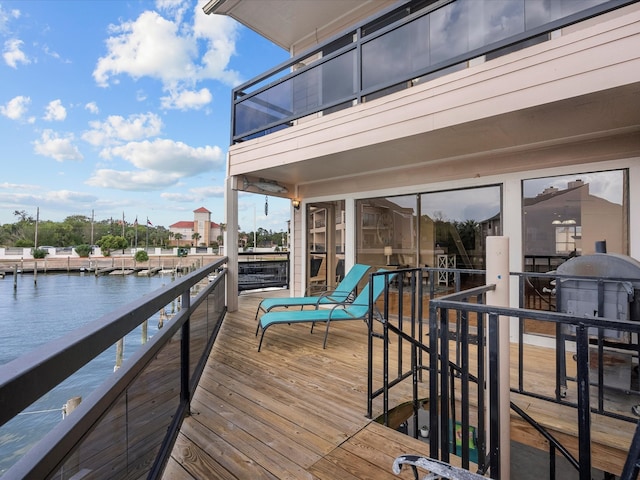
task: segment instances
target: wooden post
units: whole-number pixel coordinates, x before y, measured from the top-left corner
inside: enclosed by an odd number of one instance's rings
[[[82,400],[82,396],[75,396],[77,397],[73,397],[67,401],[63,407],[62,412],[63,410],[63,419],[65,418],[77,408],[80,404]]]
[[[141,341],[143,345],[147,343],[148,327],[148,320],[145,320],[142,324],[142,336]]]
[[[510,461],[511,457],[510,438],[510,318],[499,317],[498,341],[499,345],[499,370],[498,374],[500,391],[498,410],[500,414],[500,446],[490,445],[491,448],[499,448],[500,456],[500,477],[510,479]],[[503,236],[488,236],[486,240],[487,252],[486,284],[496,284],[496,289],[487,293],[487,304],[502,307],[509,307],[509,284],[510,280],[509,259],[509,237]],[[488,427],[487,432],[491,431]]]
[[[124,338],[122,338],[117,342],[116,347],[116,362],[114,368],[114,372],[118,370],[121,367],[123,359],[124,345]]]
[[[68,255],[67,260],[67,273],[71,272],[70,271],[70,258]]]
[[[37,270],[38,272],[37,265],[37,260],[34,260],[34,285],[37,285]]]
[[[14,290],[18,289],[17,288],[17,272],[18,268],[16,263],[13,268],[14,286]]]

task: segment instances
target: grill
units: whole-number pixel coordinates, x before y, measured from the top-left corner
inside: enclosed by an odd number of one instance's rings
[[[557,271],[558,275],[572,277],[558,279],[558,286],[556,290],[558,311],[580,317],[601,317],[618,320],[640,321],[640,262],[628,256],[603,253],[574,257],[558,267]],[[589,331],[590,341],[593,345],[590,349],[590,367],[596,372],[602,369],[604,386],[626,390],[630,389],[633,358],[640,349],[637,336],[620,330],[604,328],[602,332],[592,327]],[[564,372],[563,357],[565,342],[575,336],[575,326],[565,326],[562,330],[558,348],[560,366]]]

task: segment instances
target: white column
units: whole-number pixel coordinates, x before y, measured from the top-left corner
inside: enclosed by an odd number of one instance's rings
[[[225,199],[226,207],[226,229],[224,242],[225,248],[225,253],[228,258],[227,293],[227,308],[230,313],[238,310],[238,194],[237,190],[233,189],[234,184],[233,177],[226,177]]]
[[[499,317],[499,370],[498,375],[500,386],[498,411],[500,412],[500,478],[510,479],[510,333],[509,318]],[[503,307],[509,307],[509,237],[501,236],[487,237],[486,284],[496,284],[495,290],[487,293],[487,304]],[[487,404],[490,409],[489,402]]]

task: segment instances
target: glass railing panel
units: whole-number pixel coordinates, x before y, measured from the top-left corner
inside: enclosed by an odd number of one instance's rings
[[[242,136],[254,130],[267,126],[273,126],[281,122],[285,122],[319,110],[322,105],[328,105],[344,98],[352,96],[356,90],[355,78],[356,66],[355,50],[352,50],[302,72],[259,93],[238,102],[235,107],[235,132],[236,136]]]
[[[123,479],[143,477],[153,463],[179,404],[180,398],[180,331],[178,331],[159,352],[115,403],[95,427],[79,444],[53,478],[68,479],[81,472],[94,478],[116,478]]]
[[[208,342],[208,329],[209,307],[209,302],[205,300],[193,311],[190,317],[189,347],[189,378],[191,379],[204,352]]]
[[[414,21],[394,30],[367,43],[362,46],[362,77],[363,89],[368,89],[381,84],[389,84],[406,77],[408,72],[418,71],[430,65],[429,40],[429,16],[419,17]]]
[[[352,105],[346,98],[366,96],[368,101],[379,94],[389,94],[432,78],[436,71],[459,70],[458,66],[465,66],[470,59],[486,55],[488,59],[547,40],[550,32],[613,8],[628,4],[632,0],[495,0],[482,2],[474,0],[455,0],[427,13],[426,8],[433,8],[433,1],[421,4],[424,14],[403,24],[408,14],[412,15],[418,11],[403,11],[396,17],[394,11],[387,17],[374,20],[363,26],[364,37],[359,40],[363,58],[358,58],[356,49],[323,63],[322,54],[332,51],[329,44],[320,47],[306,57],[298,57],[274,73],[268,73],[243,87],[242,92],[236,91],[234,141],[245,140],[270,133],[293,124],[295,120],[317,112],[329,113]],[[282,81],[283,76],[306,64],[308,68],[292,78]],[[257,92],[256,85],[266,86],[270,83],[275,85],[249,98],[248,92]],[[356,85],[358,67],[362,73],[361,86]],[[382,28],[390,29],[376,37]],[[398,28],[391,28],[395,20]],[[345,42],[338,45],[344,49]]]

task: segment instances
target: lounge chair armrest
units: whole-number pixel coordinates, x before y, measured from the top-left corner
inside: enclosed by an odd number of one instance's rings
[[[338,309],[344,310],[347,307],[369,307],[369,305],[367,304],[358,304],[346,302],[336,304],[330,309],[329,314],[329,318],[331,321],[332,313]],[[356,318],[358,317],[353,317]]]
[[[348,299],[353,297],[350,296],[352,292],[343,291],[335,290],[330,290],[323,293],[317,297],[318,299],[316,305],[320,304],[323,299],[328,299],[336,303],[344,304],[349,303]],[[348,300],[337,300],[332,297],[337,294],[343,294]]]

